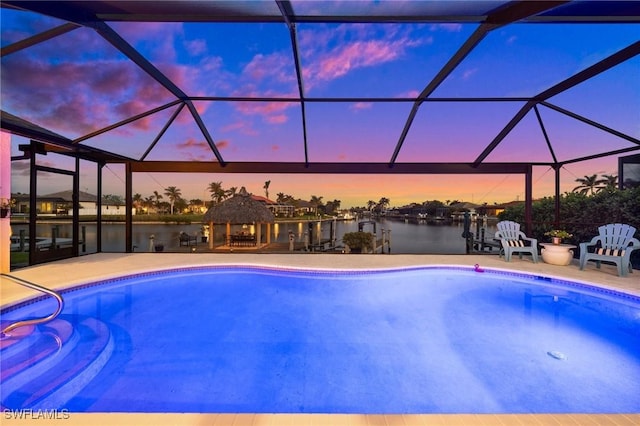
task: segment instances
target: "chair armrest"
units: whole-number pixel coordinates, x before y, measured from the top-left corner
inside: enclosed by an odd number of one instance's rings
[[[635,250],[636,249],[640,249],[640,240],[636,239],[637,238],[633,238],[630,240],[630,244],[626,250],[631,251]]]
[[[533,246],[537,245],[537,239],[535,238],[531,238],[524,236],[526,237],[522,237],[522,239],[530,242],[531,246]]]
[[[584,247],[585,250],[587,247],[594,246],[601,240],[600,236],[596,236],[592,238],[590,242],[583,242],[579,244],[579,245],[582,251],[583,247]]]

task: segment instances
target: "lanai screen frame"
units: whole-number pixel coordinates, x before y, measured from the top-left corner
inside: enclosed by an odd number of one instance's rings
[[[43,143],[45,150],[92,160],[102,166],[112,163],[126,164],[125,187],[127,238],[126,251],[132,251],[132,174],[137,172],[212,173],[357,174],[523,174],[525,178],[525,229],[530,231],[532,222],[532,170],[534,166],[549,166],[555,171],[556,221],[559,221],[560,169],[568,164],[640,150],[640,140],[552,104],[548,99],[640,54],[640,40],[534,96],[521,98],[432,98],[432,93],[490,31],[517,22],[544,24],[579,22],[640,23],[640,2],[577,2],[553,1],[493,2],[495,7],[482,13],[470,1],[467,9],[455,16],[390,14],[382,16],[363,13],[350,15],[334,14],[298,15],[294,12],[295,2],[285,1],[265,2],[203,2],[199,1],[164,2],[160,8],[156,2],[138,1],[119,2],[113,1],[74,2],[2,1],[3,7],[14,7],[62,19],[68,23],[2,48],[2,56],[24,49],[80,27],[91,28],[171,93],[176,99],[158,108],[129,118],[74,140],[55,134],[2,111],[2,129]],[[305,95],[296,30],[297,23],[386,23],[391,22],[420,23],[465,22],[477,23],[478,27],[415,98],[400,100],[396,98],[312,98]],[[296,73],[299,96],[291,98],[273,97],[190,97],[110,27],[108,21],[270,23],[285,23],[289,31]],[[400,102],[412,102],[412,107],[389,161],[382,163],[315,163],[308,160],[305,105],[319,102]],[[300,104],[304,151],[304,162],[228,162],[220,153],[194,105],[198,100],[258,102],[295,102]],[[420,106],[432,102],[489,102],[507,100],[525,103],[474,161],[466,163],[398,163],[397,158]],[[83,141],[175,105],[190,112],[218,162],[145,161],[145,157],[133,158],[82,145]],[[539,104],[635,144],[630,147],[562,161],[557,160],[538,110]],[[554,162],[489,163],[484,161],[528,112],[534,110]]]

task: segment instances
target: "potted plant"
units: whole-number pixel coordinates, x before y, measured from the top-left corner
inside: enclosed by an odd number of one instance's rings
[[[356,232],[349,232],[344,234],[342,238],[342,242],[350,248],[350,252],[357,253],[367,252],[373,248],[373,234],[369,232],[358,231]]]
[[[208,241],[209,233],[209,225],[203,225],[201,228],[201,232],[202,236],[201,237],[201,241],[202,243],[206,243]]]
[[[16,201],[12,199],[2,198],[0,200],[0,217],[3,218],[7,217],[10,211],[12,206],[14,206],[15,202]]]
[[[564,230],[561,230],[555,229],[545,233],[544,235],[552,238],[552,243],[555,244],[560,244],[562,240],[562,239],[571,238],[573,235]]]

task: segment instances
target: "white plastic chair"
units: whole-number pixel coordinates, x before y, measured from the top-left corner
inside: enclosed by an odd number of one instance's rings
[[[630,257],[633,250],[640,248],[640,241],[634,237],[636,228],[626,224],[615,223],[605,225],[598,227],[599,235],[593,238],[590,242],[580,243],[580,270],[583,270],[587,261],[592,260],[596,261],[596,267],[600,268],[601,262],[611,262],[616,264],[619,276],[625,276],[632,271]]]
[[[520,229],[520,224],[512,221],[502,221],[497,223],[498,230],[495,234],[495,238],[500,240],[502,246],[501,255],[504,251],[505,261],[510,262],[513,253],[518,253],[521,260],[523,253],[531,254],[534,263],[538,263],[538,250],[537,239],[533,238],[528,238]]]

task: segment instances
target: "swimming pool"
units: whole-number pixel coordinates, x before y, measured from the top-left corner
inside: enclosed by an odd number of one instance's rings
[[[33,332],[2,351],[2,405],[10,409],[28,408],[96,412],[373,413],[532,413],[575,412],[592,413],[639,412],[640,400],[640,298],[561,280],[497,271],[475,272],[472,268],[431,267],[376,271],[316,271],[243,266],[239,267],[199,267],[149,273],[94,283],[65,293],[66,307],[59,319]],[[52,311],[47,300],[3,312],[3,321]]]

